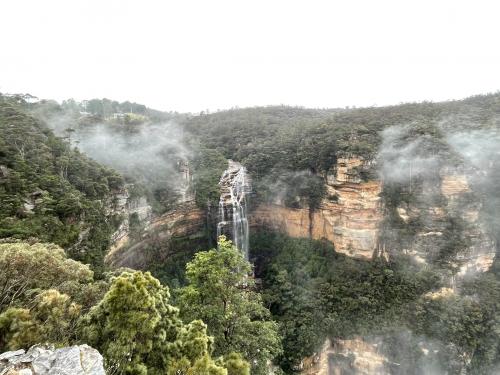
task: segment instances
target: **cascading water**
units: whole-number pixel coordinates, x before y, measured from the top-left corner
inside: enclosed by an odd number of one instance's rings
[[[251,190],[250,181],[247,175],[245,167],[238,163],[230,160],[228,169],[223,174],[219,183],[221,188],[221,194],[219,202],[219,214],[217,228],[217,237],[223,234],[229,236],[232,240],[235,246],[242,251],[246,259],[248,259],[249,245],[249,226],[247,218],[247,197]]]

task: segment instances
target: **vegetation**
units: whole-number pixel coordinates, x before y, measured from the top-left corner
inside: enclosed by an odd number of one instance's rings
[[[0,97],[0,202],[0,238],[10,237],[20,239],[36,238],[43,242],[52,242],[68,249],[74,258],[92,265],[95,270],[102,273],[104,255],[109,245],[109,238],[119,222],[121,218],[106,215],[106,208],[112,206],[112,193],[123,186],[123,180],[117,173],[98,164],[70,147],[68,143],[58,138],[42,123],[26,113],[21,105],[7,97]]]
[[[99,304],[92,309],[82,322],[82,335],[84,340],[100,350],[106,357],[110,368],[118,373],[133,374],[192,374],[196,373],[219,374],[227,374],[223,367],[217,365],[210,356],[212,349],[212,338],[207,335],[205,324],[198,319],[186,325],[178,318],[178,309],[168,304],[170,294],[168,288],[163,286],[148,273],[136,272],[132,273],[123,273],[113,281],[109,290]]]
[[[252,365],[252,374],[268,374],[268,363],[281,352],[280,338],[277,333],[276,323],[271,320],[269,312],[262,304],[259,294],[255,292],[254,280],[248,276],[251,274],[251,266],[243,257],[240,251],[221,235],[218,245],[218,249],[197,253],[194,260],[186,266],[186,276],[188,285],[180,290],[179,303],[183,317],[188,320],[198,318],[203,320],[208,325],[208,333],[215,337],[215,355],[228,355],[232,352],[240,352]]]
[[[199,207],[206,209],[212,207],[217,207],[220,195],[219,187],[218,184],[223,172],[227,167],[227,160],[221,153],[216,150],[206,149],[203,148],[198,150],[193,161],[194,176],[192,189],[194,190],[196,202]]]
[[[440,175],[437,167],[411,177],[409,181],[385,180],[382,195],[384,214],[379,241],[392,252],[389,259],[357,260],[337,253],[330,242],[291,238],[276,232],[254,231],[251,240],[253,268],[230,242],[222,238],[217,249],[206,251],[208,241],[199,235],[173,238],[166,243],[157,232],[145,239],[146,228],[136,213],[129,216],[130,238],[144,243],[144,257],[156,260],[147,272],[120,269],[109,272],[102,262],[112,235],[122,218],[113,214],[114,195],[127,185],[133,200],[146,197],[157,215],[176,207],[183,186],[178,178],[186,166],[190,166],[190,188],[199,207],[207,210],[209,222],[219,199],[219,180],[230,158],[243,163],[251,174],[256,203],[278,201],[289,207],[317,209],[328,192],[325,183],[340,158],[355,155],[373,162],[383,142],[382,130],[401,124],[405,130],[394,139],[396,149],[418,141],[413,156],[424,159],[429,155],[452,166],[460,165],[460,156],[445,143],[447,130],[497,129],[500,94],[469,98],[458,102],[409,104],[380,108],[317,110],[282,106],[234,110],[191,116],[155,111],[135,103],[100,100],[32,103],[29,97],[0,95],[0,352],[47,341],[62,346],[86,342],[102,352],[109,372],[115,374],[214,374],[243,375],[268,373],[270,364],[278,365],[277,372],[294,373],[303,359],[317,351],[326,338],[382,337],[380,349],[396,365],[392,373],[418,375],[431,371],[423,364],[422,347],[434,348],[440,373],[457,374],[464,368],[471,374],[493,374],[500,359],[500,267],[497,259],[491,271],[461,283],[454,294],[443,288],[460,267],[458,256],[471,246],[470,238],[476,228],[447,202],[439,188]],[[491,199],[479,215],[496,241],[498,236],[498,162],[494,158],[488,162],[488,182],[478,179],[472,192],[454,200],[453,204],[472,208],[483,196]],[[124,177],[84,156],[78,149],[94,132],[120,138],[127,150],[137,151],[121,165]],[[438,228],[440,233],[429,247],[422,239],[426,265],[418,265],[401,253],[421,238],[422,231]],[[153,123],[178,120],[182,135],[173,142],[159,142],[151,153],[151,134],[171,137],[171,128]],[[373,179],[377,169],[360,167],[355,172],[361,180]],[[442,215],[433,215],[431,207],[443,207]],[[383,159],[388,163],[397,163],[397,157]],[[408,209],[407,219],[401,216],[401,208]],[[410,207],[418,208],[419,214],[410,213]],[[50,120],[54,133],[44,122]]]
[[[284,353],[281,359],[282,366],[289,371],[296,367],[303,358],[313,353],[324,341],[327,337],[348,337],[354,335],[368,335],[382,332],[390,325],[401,323],[409,303],[415,300],[425,292],[439,286],[439,277],[429,270],[421,270],[411,269],[410,265],[390,263],[381,260],[370,262],[353,259],[344,255],[336,254],[330,243],[305,239],[294,239],[271,232],[260,232],[252,237],[252,257],[256,258],[258,272],[257,276],[262,278],[264,302],[280,325],[280,333],[283,338]]]
[[[0,275],[2,290],[0,310],[0,351],[13,350],[43,342],[49,342],[61,347],[78,343],[89,343],[102,352],[105,358],[108,372],[115,374],[172,374],[249,375],[249,363],[240,355],[233,351],[227,351],[219,358],[212,358],[214,339],[207,334],[207,326],[199,319],[184,325],[179,316],[179,309],[169,304],[169,289],[148,273],[118,270],[101,281],[94,281],[92,272],[88,266],[67,258],[63,250],[52,244],[29,244],[22,242],[0,243],[0,264],[5,272]]]
[[[0,297],[0,350],[15,349],[46,341],[61,345],[67,344],[76,339],[76,322],[80,315],[88,310],[92,304],[101,298],[107,285],[106,281],[94,281],[93,274],[89,267],[66,257],[64,251],[56,245],[36,243],[32,245],[22,242],[6,242],[0,244],[0,283],[2,290]]]

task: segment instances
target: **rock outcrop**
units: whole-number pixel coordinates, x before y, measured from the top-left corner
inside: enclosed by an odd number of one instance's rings
[[[0,375],[105,375],[105,371],[103,365],[103,359],[100,353],[87,345],[80,345],[56,349],[52,346],[42,345],[37,345],[32,347],[26,352],[23,350],[11,351],[0,354]]]
[[[323,200],[318,209],[310,210],[306,207],[297,209],[287,207],[281,202],[260,205],[251,213],[250,222],[253,227],[265,227],[280,231],[294,237],[304,237],[329,240],[334,244],[336,251],[357,258],[370,259],[381,251],[380,240],[382,222],[386,214],[380,197],[383,187],[382,181],[375,179],[363,181],[360,171],[373,169],[372,162],[366,161],[358,157],[338,158],[336,166],[326,177],[327,196]],[[408,245],[402,248],[399,242],[392,249],[383,247],[384,256],[394,250],[413,256],[416,261],[421,263],[429,261],[449,239],[446,235],[452,221],[464,223],[462,231],[464,242],[468,244],[466,249],[457,254],[456,261],[458,276],[487,271],[491,266],[495,256],[495,245],[480,218],[482,200],[475,195],[468,179],[471,174],[451,168],[443,168],[438,180],[426,181],[414,202],[396,207],[397,214],[402,222],[409,225],[414,229],[417,222],[421,225]],[[399,238],[398,233],[392,233],[393,238]]]
[[[359,158],[338,159],[336,167],[326,178],[327,197],[323,201],[318,209],[311,211],[307,208],[292,209],[280,204],[265,204],[258,207],[251,214],[251,226],[263,226],[282,231],[292,237],[309,237],[315,239],[326,239],[334,243],[336,251],[358,258],[371,259],[376,248],[380,221],[383,219],[379,196],[382,188],[381,182],[376,180],[365,182],[359,177],[358,169],[367,167],[370,163]]]
[[[162,215],[152,219],[149,223],[142,238],[133,243],[130,243],[128,234],[115,244],[107,255],[106,260],[107,264],[113,267],[128,267],[138,269],[142,269],[155,260],[151,258],[150,252],[143,252],[144,247],[151,243],[160,241],[165,242],[173,238],[186,237],[191,237],[196,238],[204,235],[204,229],[206,225],[206,217],[205,212],[198,207],[193,199],[179,204],[176,208],[167,212]]]
[[[440,180],[432,183],[425,183],[422,190],[411,204],[406,203],[401,206],[397,207],[397,213],[402,221],[407,224],[411,222],[419,224],[416,230],[412,240],[408,242],[407,246],[397,250],[412,256],[419,263],[429,262],[436,257],[436,252],[448,245],[454,236],[459,236],[463,248],[456,255],[452,265],[456,270],[458,279],[480,272],[485,272],[492,266],[495,256],[496,250],[494,241],[481,218],[482,205],[488,203],[483,201],[473,190],[468,180],[473,173],[465,173],[448,168],[443,168],[440,173]],[[456,233],[452,234],[454,225]]]
[[[117,230],[113,234],[111,238],[112,245],[109,252],[110,254],[121,248],[129,241],[130,227],[130,218],[133,214],[137,215],[137,219],[142,222],[146,229],[148,227],[152,219],[152,209],[145,197],[130,197],[129,191],[129,187],[126,186],[120,191],[114,193],[112,201],[108,206],[108,215],[116,215],[121,216],[122,220]]]
[[[327,340],[319,352],[303,361],[299,372],[303,375],[388,375],[391,373],[388,364],[388,360],[384,355],[379,353],[379,347],[380,343],[375,342],[371,343],[360,338],[344,340],[338,339],[332,342]]]

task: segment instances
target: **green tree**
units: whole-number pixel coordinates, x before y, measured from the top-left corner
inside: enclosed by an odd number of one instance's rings
[[[0,351],[10,350],[14,350],[31,345],[39,341],[40,339],[40,333],[39,328],[30,313],[29,309],[23,308],[9,308],[0,315]]]
[[[228,372],[228,375],[250,375],[250,367],[249,363],[244,360],[242,356],[238,353],[231,353],[224,357],[224,362]]]
[[[168,288],[164,286],[148,272],[124,272],[113,280],[110,289],[99,304],[92,309],[89,314],[82,319],[81,330],[84,341],[100,350],[106,358],[108,368],[120,374],[147,374],[152,375],[170,373],[178,375],[186,374],[226,375],[226,370],[214,362],[210,356],[212,349],[212,338],[206,335],[206,326],[199,320],[184,326],[178,315],[178,309],[168,304],[170,295]]]
[[[88,266],[67,258],[64,250],[56,245],[38,243],[31,245],[24,242],[15,242],[13,243],[0,243],[0,286],[0,311],[12,305],[27,304],[40,290],[65,288],[65,292],[82,288],[92,281],[93,273]]]
[[[240,252],[222,236],[219,239],[219,248],[197,253],[194,260],[187,265],[186,274],[189,285],[183,288],[180,293],[180,303],[182,314],[187,320],[196,319],[201,319],[207,324],[209,334],[215,337],[215,355],[228,355],[232,352],[239,352],[253,365],[253,374],[266,374],[268,363],[281,353],[281,344],[277,329],[277,324],[270,319],[270,313],[263,305],[260,295],[254,291],[254,280],[250,277],[251,267]]]
[[[60,346],[69,345],[74,338],[76,322],[81,310],[81,306],[72,302],[69,296],[61,293],[56,290],[48,290],[39,294],[34,300],[34,304],[32,309],[11,307],[4,312],[0,316],[0,350],[15,350],[21,348],[25,348],[40,342],[49,342]]]

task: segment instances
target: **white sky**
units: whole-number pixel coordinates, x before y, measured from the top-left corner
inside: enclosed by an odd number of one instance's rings
[[[187,111],[213,110],[257,105],[282,104],[324,107],[364,106],[394,104],[401,102],[429,100],[438,101],[500,90],[500,1],[457,0],[409,1],[365,0],[326,1],[190,0],[0,0],[0,92],[28,92],[40,97],[60,100],[71,97],[78,100],[96,97],[136,101],[157,109]]]

